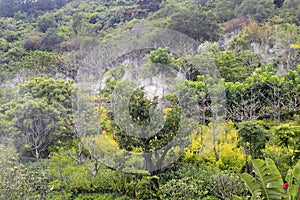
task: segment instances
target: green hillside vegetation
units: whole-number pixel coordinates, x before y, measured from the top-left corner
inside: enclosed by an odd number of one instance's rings
[[[165,199],[203,199],[207,200],[248,199],[279,199],[296,200],[300,198],[300,0],[192,0],[188,1],[170,0],[27,0],[0,0],[0,188],[0,199],[44,200]],[[138,81],[141,77],[158,87],[161,95],[151,97],[146,94],[151,88],[144,86],[132,88],[128,81]],[[196,53],[185,52],[186,48],[180,41],[167,41],[184,35],[191,42]],[[145,138],[139,136],[150,123],[156,133]],[[162,33],[160,41],[150,39],[161,32],[152,30],[172,30],[172,36]],[[101,81],[99,88],[89,84],[91,80]],[[126,151],[141,156],[128,159]],[[173,94],[164,89],[170,84],[174,89]],[[117,96],[116,91],[131,94],[124,97]],[[284,181],[290,185],[287,189],[283,189]],[[132,124],[142,128],[136,130]],[[153,116],[159,123],[153,122]]]

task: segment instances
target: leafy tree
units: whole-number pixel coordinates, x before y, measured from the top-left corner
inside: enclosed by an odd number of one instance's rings
[[[21,1],[15,0],[12,1],[8,0],[4,0],[0,1],[0,13],[2,17],[12,17],[14,16],[14,12],[18,9],[21,9],[19,8],[23,6],[22,5]]]
[[[22,63],[23,67],[23,70],[28,72],[29,76],[36,75],[50,77],[54,77],[55,75],[59,70],[58,64],[61,56],[60,54],[54,52],[50,52],[38,50],[34,50],[29,52],[28,55],[24,56]]]
[[[258,125],[255,121],[244,121],[246,122],[242,122],[239,126],[238,135],[238,145],[243,147],[245,155],[246,161],[246,170],[248,170],[248,161],[249,153],[252,158],[260,158],[262,155],[262,149],[265,148],[268,138],[266,133],[264,129]]]
[[[202,145],[204,138],[204,134],[203,127],[209,123],[212,113],[211,100],[211,96],[208,90],[209,86],[208,84],[207,84],[203,81],[204,77],[198,76],[198,80],[196,81],[188,81],[189,86],[195,91],[195,98],[197,99],[199,107],[200,117],[199,121],[200,125],[200,141],[201,145]]]
[[[15,121],[15,127],[17,127],[19,131],[19,141],[17,141],[18,147],[23,147],[30,152],[37,159],[44,157],[49,153],[48,148],[59,140],[65,140],[70,138],[72,132],[71,121],[71,105],[72,107],[71,95],[72,89],[71,82],[65,82],[61,80],[54,81],[53,79],[40,78],[36,78],[21,85],[19,93],[21,97],[11,112]]]
[[[296,161],[300,159],[300,127],[298,126],[293,125],[289,124],[285,124],[277,127],[274,127],[275,135],[278,139],[279,143],[279,145],[284,147],[288,149],[292,152],[290,159],[290,165]]]
[[[23,45],[26,50],[36,50],[40,48],[41,42],[42,37],[40,33],[36,32],[34,33],[32,33],[28,35],[24,41],[24,44]]]
[[[4,52],[5,52],[9,49],[8,42],[7,43],[6,39],[2,38],[0,38],[0,50]]]
[[[150,57],[149,57],[151,62],[154,63],[166,64],[170,64],[172,61],[172,54],[169,54],[167,51],[167,50],[160,48],[156,49],[158,50],[152,51],[150,53]]]
[[[38,23],[37,25],[39,29],[39,31],[43,32],[44,33],[50,28],[56,28],[56,23],[52,15],[46,14],[44,15],[38,19]]]
[[[284,77],[274,76],[275,75],[267,76],[269,75],[266,76],[267,80],[265,82],[265,90],[262,94],[265,100],[267,107],[268,105],[271,109],[270,110],[270,114],[273,118],[275,124],[279,124],[281,115],[282,115],[283,103],[288,94],[287,87],[286,88]],[[266,109],[266,113],[268,113]]]
[[[300,23],[300,14],[297,12],[294,11],[299,10],[299,6],[300,4],[299,0],[285,0],[282,7],[282,16],[286,17],[285,18],[285,22],[295,23],[295,24],[299,25]]]
[[[7,146],[0,144],[1,155],[0,156],[0,171],[1,175],[0,180],[0,199],[29,199],[36,200],[45,199],[47,193],[49,192],[48,187],[48,180],[44,171],[37,167],[33,170],[19,163],[18,159],[18,155],[12,144]]]
[[[179,127],[180,117],[180,107],[175,104],[168,109],[166,119],[164,126],[156,135],[146,138],[141,138],[133,136],[128,136],[123,134],[121,129],[119,129],[117,125],[116,128],[115,138],[121,148],[125,149],[129,151],[137,150],[146,153],[144,154],[145,164],[145,169],[150,171],[157,165],[162,164],[165,158],[166,154],[170,149],[166,149],[166,151],[158,161],[157,163],[153,163],[152,157],[153,152],[163,147],[170,142],[177,133]],[[150,117],[150,109],[156,108],[157,102],[157,96],[152,100],[147,99],[142,87],[142,89],[137,89],[133,94],[129,106],[129,111],[133,121],[138,124],[145,125],[149,123]]]
[[[255,60],[256,62],[257,60],[257,56],[251,52],[247,51],[235,52],[237,51],[220,51],[216,56],[215,60],[217,66],[220,71],[222,78],[223,78],[228,82],[241,82],[244,80],[254,72],[255,68],[257,68]]]
[[[235,17],[235,8],[240,5],[243,1],[241,0],[221,0],[216,2],[216,13],[218,20],[218,21],[223,22],[229,21]]]
[[[32,80],[28,81],[21,85],[20,84],[20,89],[19,91],[22,97],[26,97],[28,95],[32,97],[33,98],[44,98],[46,99],[48,104],[53,104],[51,105],[60,104],[66,109],[67,109],[68,113],[71,113],[72,104],[72,100],[71,97],[73,89],[72,85],[72,81],[65,81],[61,79],[55,80],[51,78],[33,78]]]
[[[47,11],[55,9],[60,8],[66,4],[70,0],[54,0],[50,1],[44,0],[36,0],[38,1],[32,0],[23,1],[17,0],[2,0],[0,3],[0,12],[1,16],[8,17],[14,17],[14,14],[18,12],[23,12],[28,14],[29,15],[36,15],[34,16],[40,15]]]
[[[43,37],[42,36],[41,43],[41,50],[49,51],[53,51],[57,45],[65,40],[65,38],[61,35],[58,33],[57,29],[51,29],[53,28],[49,29],[48,29]]]
[[[37,98],[33,99],[26,99],[26,101],[16,107],[17,113],[17,120],[14,125],[19,129],[20,133],[21,142],[24,146],[27,151],[31,152],[33,156],[37,159],[41,158],[42,153],[46,152],[49,146],[59,137],[60,133],[60,116],[64,117],[62,113],[59,113],[57,109],[51,105],[48,105],[46,99],[40,99]]]
[[[286,90],[288,91],[287,96],[285,99],[284,103],[285,107],[285,111],[289,113],[296,113],[299,111],[300,107],[300,81],[299,77],[300,73],[300,66],[299,64],[296,70],[290,70],[284,75],[285,83]]]
[[[78,165],[71,157],[67,155],[68,151],[63,148],[57,146],[56,150],[49,155],[51,159],[48,167],[47,172],[52,178],[49,184],[51,191],[60,191],[63,197],[69,199],[72,195],[72,190],[80,189],[85,189],[89,188],[90,184],[91,184],[89,174],[86,169],[84,165]],[[82,181],[78,182],[79,178]],[[74,181],[75,178],[78,181]]]
[[[273,14],[274,6],[273,2],[270,0],[249,0],[247,1],[243,1],[239,7],[238,6],[235,12],[236,12],[237,16],[246,16],[251,17],[258,21],[259,22],[261,22],[271,15]]]
[[[300,27],[295,24],[285,23],[281,25],[277,28],[275,40],[275,45],[279,48],[274,52],[276,57],[281,59],[276,60],[276,63],[277,62],[281,65],[283,72],[285,72],[289,70],[297,70],[297,66],[298,66],[300,62],[299,57],[299,50],[297,49],[292,48],[292,44],[297,44],[300,39]],[[284,17],[288,19],[286,15],[288,11],[286,11]],[[287,48],[285,47],[290,46]]]
[[[245,82],[242,83],[238,82],[235,83],[231,82],[227,82],[226,85],[227,107],[227,118],[236,121],[245,121],[254,120],[258,119],[261,115],[261,109],[262,105],[260,102],[262,101],[260,91],[262,90],[260,86],[260,82],[258,82],[251,77],[247,78]]]
[[[213,14],[211,13],[207,13],[207,14],[200,11],[194,11],[190,10],[192,11],[182,11],[175,14],[171,16],[171,19],[168,28],[178,31],[198,41],[216,41],[218,38],[219,28],[217,24]]]
[[[159,8],[159,6],[162,1],[163,0],[150,1],[152,0],[138,0],[138,4],[140,5],[141,9],[146,9],[152,12],[157,11]]]
[[[72,27],[75,34],[76,34],[81,30],[83,17],[79,14],[78,13],[74,15],[73,16],[72,23]]]

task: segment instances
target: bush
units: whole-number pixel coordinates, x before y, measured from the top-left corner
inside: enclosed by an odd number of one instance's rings
[[[205,200],[218,200],[220,199],[214,196],[208,196],[202,199]]]
[[[209,167],[190,163],[179,163],[173,170],[175,171],[170,171],[165,174],[167,175],[162,175],[160,181],[160,185],[159,189],[158,194],[161,199],[198,199],[203,197],[208,194],[207,187],[209,183],[210,178],[215,171]]]
[[[75,200],[128,200],[131,198],[124,196],[120,197],[115,194],[80,194],[79,196],[74,199]]]
[[[158,48],[159,49],[150,52],[150,60],[152,63],[169,64],[172,62],[172,54],[169,54],[167,50],[166,49]]]
[[[159,197],[162,199],[198,199],[204,196],[207,192],[203,187],[203,180],[201,180],[191,177],[185,177],[181,179],[173,179],[169,181],[165,184],[160,187],[159,190]]]
[[[210,178],[210,183],[208,187],[209,193],[213,195],[222,199],[232,199],[234,195],[241,196],[245,196],[249,193],[244,183],[237,174],[220,172]]]

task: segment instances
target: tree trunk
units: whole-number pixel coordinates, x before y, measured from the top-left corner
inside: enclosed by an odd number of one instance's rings
[[[152,171],[153,164],[152,163],[152,153],[150,152],[146,152],[145,154],[144,152],[145,166],[145,170],[149,171],[148,172]]]

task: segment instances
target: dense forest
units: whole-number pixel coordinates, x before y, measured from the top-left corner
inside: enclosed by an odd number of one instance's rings
[[[194,199],[217,200],[238,199],[300,200],[300,0],[88,0],[0,0],[0,200],[47,200],[162,199]]]

